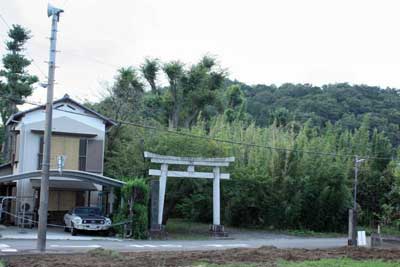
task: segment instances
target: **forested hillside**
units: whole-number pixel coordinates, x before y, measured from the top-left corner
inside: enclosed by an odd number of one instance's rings
[[[320,87],[307,84],[284,84],[280,86],[268,85],[261,85],[251,86],[241,83],[236,84],[240,84],[246,96],[247,102],[247,110],[253,120],[260,126],[266,126],[272,124],[275,120],[280,125],[284,126],[291,121],[295,121],[303,123],[310,119],[313,126],[320,127],[324,127],[328,121],[343,129],[353,130],[359,128],[363,117],[368,114],[370,123],[370,130],[377,129],[385,133],[396,146],[400,141],[399,131],[400,119],[400,97],[398,89],[376,87],[364,85],[350,85],[345,83],[325,85]]]
[[[120,70],[112,86],[108,88],[109,96],[99,103],[92,104],[93,108],[121,123],[110,132],[106,158],[106,174],[115,177],[147,177],[148,162],[143,159],[143,151],[180,156],[235,156],[236,161],[228,170],[232,175],[232,180],[223,182],[222,218],[225,224],[279,228],[311,229],[322,231],[343,231],[347,226],[347,212],[351,205],[355,154],[367,159],[360,167],[360,181],[358,197],[360,222],[365,225],[380,223],[394,225],[399,223],[400,205],[400,169],[396,160],[397,156],[400,99],[396,90],[365,86],[338,84],[324,86],[298,85],[286,84],[279,87],[262,85],[252,86],[226,79],[226,74],[213,58],[205,57],[195,64],[187,65],[177,61],[163,63],[156,60],[147,59],[141,67]],[[198,221],[210,222],[212,187],[208,181],[169,179],[168,184],[164,223],[172,216]],[[168,86],[161,86],[156,83],[161,74],[168,78]]]

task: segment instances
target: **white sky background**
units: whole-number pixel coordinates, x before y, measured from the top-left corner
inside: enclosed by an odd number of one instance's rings
[[[193,63],[207,53],[217,56],[221,66],[229,70],[229,77],[251,84],[261,83],[278,85],[284,82],[322,84],[340,82],[358,83],[400,88],[400,1],[378,0],[374,1],[362,0],[279,0],[273,1],[261,0],[71,0],[52,0],[53,5],[66,8],[59,22],[58,47],[62,52],[57,55],[57,60],[55,98],[62,97],[66,92],[78,100],[98,101],[104,93],[102,82],[111,82],[119,66],[138,66],[146,56],[156,57],[163,61],[180,60],[186,63]],[[33,36],[28,45],[28,52],[46,74],[49,48],[50,20],[46,15],[47,0],[0,0],[0,12],[9,24],[19,24],[31,30]],[[45,90],[38,87],[30,99],[39,102],[45,102]],[[0,41],[4,42],[7,28],[0,20]],[[44,79],[35,66],[31,66],[30,70]],[[0,56],[5,53],[3,44],[0,48]]]

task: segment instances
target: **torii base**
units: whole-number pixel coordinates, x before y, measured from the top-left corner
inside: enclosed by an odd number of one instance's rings
[[[149,236],[150,240],[153,239],[165,240],[168,239],[168,234],[165,229],[165,226],[163,225],[152,225],[151,229],[149,231]]]
[[[210,225],[210,227],[209,232],[212,237],[217,237],[215,238],[222,237],[228,237],[228,233],[224,230],[224,226],[222,225]]]

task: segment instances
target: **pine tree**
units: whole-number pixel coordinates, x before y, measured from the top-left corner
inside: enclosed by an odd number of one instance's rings
[[[13,25],[8,33],[9,39],[6,43],[7,54],[2,57],[3,69],[0,70],[0,114],[3,126],[5,125],[10,116],[17,111],[17,105],[22,104],[24,98],[32,94],[33,89],[32,85],[38,81],[37,77],[29,74],[26,69],[32,62],[24,56],[23,52],[25,43],[30,39],[30,31],[18,25]],[[8,147],[8,135],[6,129],[4,126],[1,134],[4,138],[5,142],[4,151],[3,149],[4,155],[7,155]]]

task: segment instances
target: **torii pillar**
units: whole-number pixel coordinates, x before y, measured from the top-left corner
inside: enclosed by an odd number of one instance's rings
[[[226,236],[223,225],[220,222],[220,179],[229,179],[230,177],[228,173],[221,173],[219,168],[229,166],[229,164],[235,160],[234,157],[222,158],[202,158],[180,157],[160,155],[148,152],[144,152],[144,158],[150,158],[151,162],[161,164],[161,168],[159,170],[155,169],[149,169],[149,175],[158,176],[160,177],[159,182],[158,207],[157,225],[152,224],[152,230],[157,230],[162,231],[163,227],[162,223],[167,177],[189,178],[194,178],[213,179],[213,223],[210,227],[210,233],[214,236]],[[168,169],[170,165],[187,165],[187,171],[173,171]],[[208,166],[213,168],[213,172],[195,172],[195,166]]]

